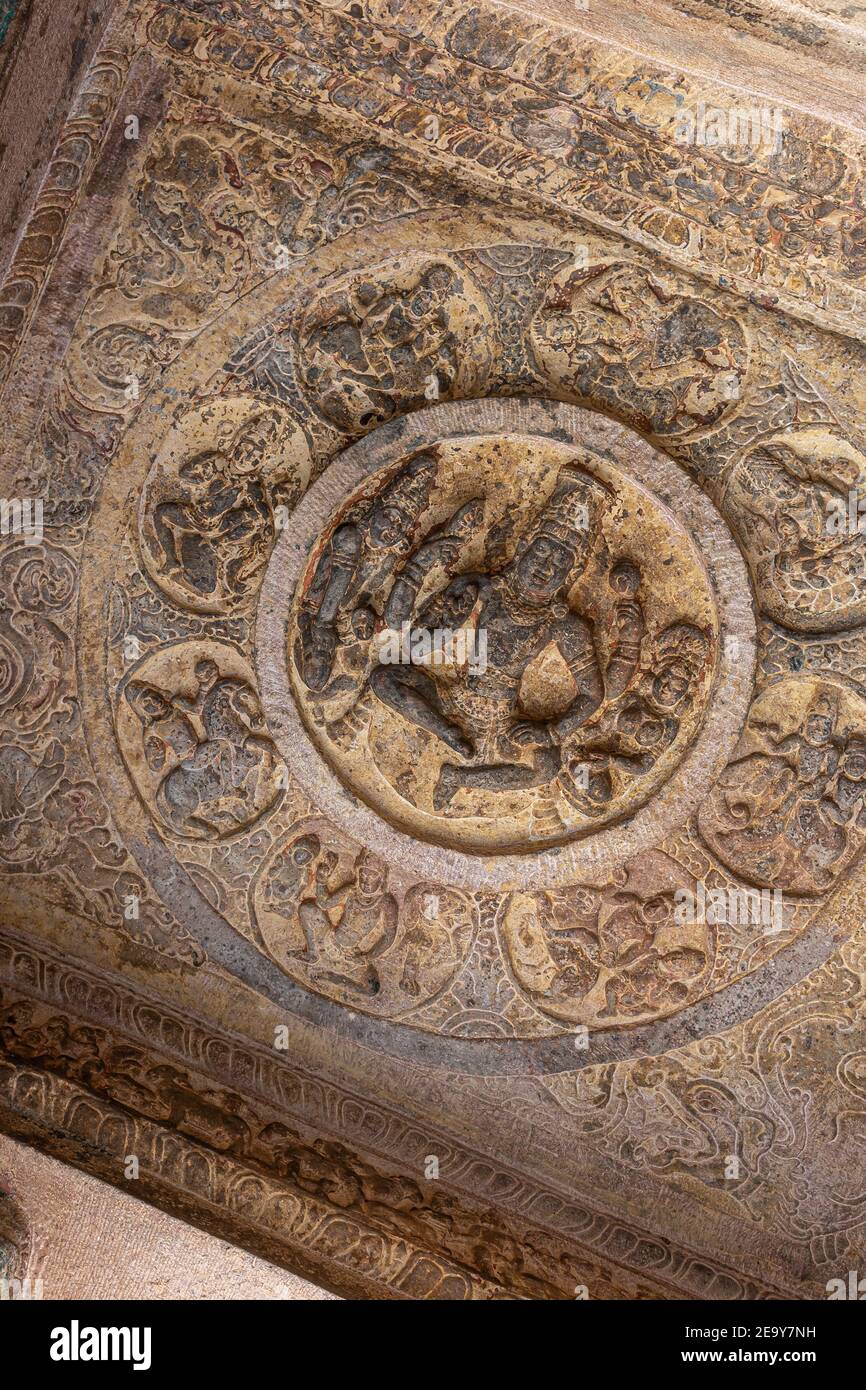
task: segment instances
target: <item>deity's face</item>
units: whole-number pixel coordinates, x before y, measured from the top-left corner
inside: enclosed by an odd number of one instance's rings
[[[384,865],[370,857],[364,857],[358,868],[357,880],[359,888],[366,893],[376,892],[384,887],[387,871]]]
[[[827,715],[811,714],[806,723],[806,735],[808,740],[814,744],[824,744],[830,739],[833,726],[832,721]]]
[[[866,779],[866,752],[858,748],[846,750],[843,757],[842,770],[845,776],[851,780],[860,781]]]
[[[520,597],[527,603],[542,606],[550,602],[563,588],[575,559],[573,552],[563,543],[541,532],[531,542],[518,561],[515,572],[516,588]]]
[[[194,669],[195,676],[200,685],[209,685],[214,683],[219,677],[219,668],[214,661],[206,658],[197,662]]]
[[[141,718],[152,720],[167,717],[171,712],[171,705],[164,695],[155,689],[143,686],[130,686],[127,692],[127,698],[132,707]]]
[[[376,509],[371,517],[369,531],[369,539],[374,546],[381,548],[388,548],[396,544],[406,532],[407,522],[401,511],[393,507],[384,506]]]
[[[688,693],[690,684],[687,676],[677,665],[672,665],[661,670],[654,680],[652,686],[652,697],[657,706],[667,709],[673,708],[680,704]]]

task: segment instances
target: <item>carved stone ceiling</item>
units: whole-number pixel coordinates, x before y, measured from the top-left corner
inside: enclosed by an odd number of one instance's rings
[[[0,295],[5,498],[42,503],[43,526],[2,536],[0,635],[0,1123],[12,1133],[122,1185],[126,1155],[140,1157],[137,1194],[344,1293],[383,1297],[684,1298],[814,1297],[866,1255],[863,867],[866,832],[866,552],[855,509],[866,485],[864,321],[866,182],[858,113],[839,119],[861,33],[814,6],[820,62],[794,105],[772,88],[780,73],[808,66],[802,35],[785,38],[781,0],[723,29],[744,50],[740,91],[699,61],[702,11],[673,67],[671,8],[643,4],[621,21],[450,0],[270,0],[118,4],[86,73]],[[746,145],[680,142],[682,113],[766,99],[748,80],[764,61],[777,138]],[[642,54],[635,36],[657,11],[670,27]],[[837,65],[841,83],[822,105],[823,63]]]

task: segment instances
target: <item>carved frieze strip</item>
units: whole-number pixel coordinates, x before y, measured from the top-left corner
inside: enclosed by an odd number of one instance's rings
[[[106,45],[97,54],[66,122],[37,199],[0,290],[0,386],[8,377],[17,351],[33,319],[71,217],[80,200],[81,193],[98,162],[114,120],[118,101],[132,61],[131,47],[120,31],[109,32]]]
[[[105,100],[104,126],[84,177],[69,193],[69,204],[48,260],[41,271],[42,286],[26,321],[22,322],[7,358],[0,362],[0,392],[8,408],[0,451],[0,470],[28,468],[28,461],[50,451],[59,431],[77,439],[77,447],[68,441],[64,450],[67,468],[54,473],[45,501],[45,529],[64,526],[70,542],[86,511],[92,476],[89,462],[81,457],[82,441],[92,456],[109,452],[112,429],[120,427],[133,401],[112,420],[100,420],[70,391],[63,363],[84,306],[111,264],[111,247],[124,206],[134,205],[154,139],[169,117],[163,101],[164,68],[144,49],[132,53],[129,43],[122,50],[115,88]],[[14,472],[5,486],[21,487]],[[134,115],[136,138],[126,138]],[[66,486],[61,491],[60,478],[65,472]],[[124,303],[124,320],[129,312],[129,300]],[[31,238],[28,228],[22,246]]]
[[[777,1298],[780,1292],[755,1281],[739,1281],[698,1255],[672,1271],[659,1244],[650,1237],[636,1242],[623,1227],[611,1226],[598,1251],[589,1252],[581,1239],[556,1237],[490,1207],[464,1203],[440,1184],[387,1171],[356,1156],[339,1143],[305,1136],[270,1115],[259,1115],[229,1092],[222,1099],[178,1071],[132,1049],[120,1049],[124,1072],[117,1080],[119,1105],[92,1087],[111,1089],[112,1083],[88,1054],[93,1030],[69,1028],[68,1076],[39,1067],[42,1058],[0,1061],[0,1124],[15,1136],[28,1137],[59,1156],[77,1160],[110,1181],[122,1182],[129,1158],[137,1158],[140,1178],[184,1191],[220,1218],[220,1230],[261,1248],[238,1231],[239,1216],[270,1238],[286,1236],[309,1243],[315,1255],[345,1256],[349,1247],[355,1269],[364,1235],[381,1256],[372,1270],[360,1261],[361,1270],[415,1297],[467,1297],[570,1298],[582,1283],[598,1298],[706,1297],[738,1299]],[[464,1289],[434,1294],[407,1278],[417,1259],[431,1261],[442,1279],[463,1275]],[[68,1024],[54,1016],[30,1028],[55,1045]],[[65,1140],[77,1144],[74,1153],[64,1152]],[[12,1005],[27,1020],[26,1004]],[[22,1135],[20,1120],[36,1130]]]
[[[59,1077],[30,1068],[14,1066],[0,1059],[0,1125],[5,1131],[118,1186],[123,1183],[123,1169],[129,1155],[138,1158],[140,1172],[135,1194],[224,1238],[229,1238],[348,1297],[468,1300],[512,1297],[502,1286],[403,1238],[372,1228],[333,1205],[254,1170],[231,1157],[212,1151],[141,1117],[132,1116]]]
[[[185,1098],[175,1110],[180,1123],[201,1104],[198,1097],[207,1095],[207,1113],[198,1123],[213,1133],[215,1145],[248,1143],[247,1132],[268,1133],[255,1097],[275,1107],[272,1114],[316,1135],[326,1131],[382,1162],[397,1164],[403,1172],[420,1174],[431,1149],[437,1153],[443,1180],[440,1185],[469,1200],[494,1206],[514,1221],[531,1223],[570,1243],[579,1242],[582,1258],[607,1260],[614,1251],[621,1267],[642,1272],[650,1263],[656,1276],[684,1297],[778,1298],[781,1286],[766,1274],[775,1265],[776,1243],[750,1232],[741,1270],[719,1259],[712,1266],[696,1251],[606,1212],[581,1192],[579,1204],[486,1157],[461,1148],[430,1126],[421,1127],[406,1118],[253,1048],[129,991],[99,972],[72,967],[44,949],[0,941],[0,978],[13,987],[4,991],[0,1025],[4,1051],[34,1064],[90,1078],[112,1095],[114,1087],[134,1105],[143,1095],[137,1085],[130,1090],[129,1067],[133,1054],[144,1056],[140,1048],[124,1048],[122,1039],[133,1039],[147,1049],[148,1062],[162,1075],[159,1058],[171,1057],[201,1076],[197,1084],[170,1068]],[[64,1012],[34,1027],[28,998],[59,1006]],[[110,1040],[117,1072],[106,1066],[92,1024]],[[229,1086],[224,1109],[217,1103],[205,1077]],[[259,1161],[280,1163],[280,1154],[267,1139]],[[760,1281],[743,1273],[759,1258],[765,1275]],[[797,1253],[784,1251],[787,1268],[798,1266]],[[42,1057],[44,1039],[49,1038],[56,1057]],[[23,999],[24,1014],[16,1014],[16,1001]]]
[[[239,33],[188,14],[160,11],[144,29],[148,44],[164,59],[260,85],[288,99],[376,130],[380,140],[410,148],[420,162],[499,193],[506,188],[559,215],[577,216],[630,239],[686,268],[714,274],[769,307],[788,307],[807,316],[817,311],[828,325],[857,333],[866,232],[859,150],[849,133],[817,127],[807,138],[791,131],[775,155],[738,149],[736,161],[723,159],[715,147],[678,145],[672,135],[678,114],[692,101],[730,103],[730,94],[661,81],[621,53],[599,59],[595,44],[571,53],[577,38],[534,25],[531,36],[521,34],[522,17],[459,7],[456,13],[436,14],[425,27],[436,43],[356,22],[317,5],[291,33],[277,29],[268,43],[266,24],[242,39],[239,12],[226,5],[224,17]]]

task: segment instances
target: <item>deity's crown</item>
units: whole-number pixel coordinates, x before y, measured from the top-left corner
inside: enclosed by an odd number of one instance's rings
[[[809,718],[815,716],[828,718],[834,725],[838,712],[838,703],[837,698],[825,691],[815,697],[809,708],[808,713]]]
[[[554,538],[571,547],[580,539],[587,541],[597,526],[601,510],[610,492],[602,483],[575,465],[568,464],[560,469],[554,490],[536,521],[528,542],[542,534]]]
[[[423,453],[413,458],[387,486],[375,501],[374,506],[382,506],[398,510],[410,522],[419,516],[426,506],[435,476],[437,466],[435,458],[431,454]]]
[[[690,679],[694,679],[703,667],[706,658],[707,642],[705,635],[692,624],[681,621],[672,624],[659,635],[656,642],[657,655],[660,662],[668,665],[676,663],[681,665]]]

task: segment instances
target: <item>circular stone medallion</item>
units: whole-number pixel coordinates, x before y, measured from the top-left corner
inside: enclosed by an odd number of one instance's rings
[[[749,643],[747,585],[741,562],[706,499],[674,465],[621,427],[567,407],[505,402],[431,408],[396,430],[380,430],[346,452],[306,494],[276,550],[263,591],[259,635],[263,695],[284,753],[321,808],[366,842],[461,884],[532,880],[573,870],[582,850],[587,865],[656,843],[674,817],[682,821],[737,736],[748,691],[721,679],[726,637]],[[551,427],[566,414],[584,425],[577,433]],[[503,424],[490,424],[491,405]]]
[[[308,730],[335,772],[380,815],[415,837],[470,852],[531,850],[592,833],[639,808],[668,777],[703,720],[715,667],[718,619],[707,574],[689,536],[649,493],[592,453],[558,441],[513,434],[444,440],[377,473],[328,518],[296,591],[290,631],[290,668],[293,691]]]

